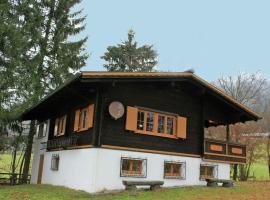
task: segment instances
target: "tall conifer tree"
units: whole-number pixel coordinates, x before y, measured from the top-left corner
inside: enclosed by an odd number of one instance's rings
[[[157,64],[157,52],[154,50],[152,45],[144,45],[140,47],[136,47],[138,46],[136,41],[134,41],[135,32],[131,29],[128,33],[128,40],[122,43],[115,46],[109,46],[104,54],[101,58],[105,60],[107,63],[103,66],[109,71],[119,71],[126,72],[124,71],[133,72],[139,71],[144,72],[149,72],[154,70],[154,68]]]
[[[77,40],[70,37],[75,36],[84,30],[86,16],[82,16],[82,10],[74,11],[74,7],[79,4],[82,0],[42,0],[38,1],[34,0],[6,0],[0,3],[0,7],[6,8],[5,12],[1,12],[1,22],[6,20],[7,26],[3,28],[0,25],[0,34],[5,34],[11,38],[9,43],[4,41],[4,37],[0,37],[0,42],[5,42],[6,44],[5,48],[0,49],[0,70],[7,74],[1,82],[1,87],[7,87],[9,81],[15,94],[9,93],[13,90],[7,89],[5,94],[1,90],[0,98],[5,95],[16,96],[20,102],[21,108],[25,109],[36,103],[47,94],[60,85],[78,70],[85,65],[88,55],[85,51],[85,44],[87,37]],[[29,167],[31,155],[33,138],[35,132],[34,123],[32,120],[30,127],[29,135],[25,155],[25,160],[23,172],[25,180],[29,171]],[[14,32],[8,32],[7,29],[14,29]],[[7,54],[10,58],[1,59]],[[12,60],[11,65],[3,61],[9,62]],[[13,47],[13,53],[9,52]]]

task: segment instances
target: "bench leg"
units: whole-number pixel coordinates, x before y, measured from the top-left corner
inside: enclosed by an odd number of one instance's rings
[[[218,183],[216,182],[207,182],[207,186],[210,187],[217,187],[218,185]]]
[[[138,188],[134,185],[128,185],[124,188],[127,190],[136,190]]]
[[[157,190],[161,188],[160,185],[151,185],[150,188],[150,190]]]
[[[223,183],[222,186],[225,187],[233,187],[233,183],[231,182],[227,182],[229,183]]]

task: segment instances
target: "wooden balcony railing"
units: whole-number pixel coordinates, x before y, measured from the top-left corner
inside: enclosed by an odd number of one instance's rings
[[[208,139],[205,139],[204,142],[204,157],[203,155],[204,160],[218,161],[230,163],[246,163],[246,145],[231,143],[220,141]]]
[[[67,137],[54,139],[52,140],[48,140],[47,144],[47,148],[48,150],[53,149],[63,148],[64,149],[70,147],[77,146],[77,137],[73,136],[69,137]]]

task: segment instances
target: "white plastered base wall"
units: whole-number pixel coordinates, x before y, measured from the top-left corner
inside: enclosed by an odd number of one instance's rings
[[[48,184],[65,186],[67,187],[92,193],[99,192],[106,190],[115,190],[124,189],[122,182],[124,180],[155,180],[164,181],[164,187],[195,185],[206,185],[206,182],[199,179],[200,173],[200,164],[208,164],[217,165],[217,178],[222,179],[230,179],[230,165],[221,163],[208,163],[199,158],[165,155],[159,154],[138,152],[119,150],[114,150],[99,148],[90,148],[88,149],[81,149],[50,152],[46,152],[45,155],[42,182],[44,184]],[[121,157],[138,158],[147,159],[147,176],[143,178],[120,177],[120,167]],[[164,161],[186,162],[186,176],[185,180],[175,179],[164,179]],[[52,154],[58,154],[60,158],[58,171],[51,170],[51,160]],[[33,167],[37,167],[38,165],[33,164]]]

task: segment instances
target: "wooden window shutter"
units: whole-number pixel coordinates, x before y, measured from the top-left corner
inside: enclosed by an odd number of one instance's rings
[[[79,129],[79,123],[80,113],[80,109],[79,109],[75,111],[75,115],[74,126],[74,131],[78,131]]]
[[[187,125],[187,118],[185,117],[178,116],[177,119],[177,137],[179,138],[186,139]]]
[[[59,119],[58,117],[55,121],[54,130],[54,136],[57,136],[58,134],[58,130],[59,126],[58,128],[59,120]]]
[[[138,109],[134,107],[127,106],[126,122],[126,130],[135,131],[137,128],[137,117]]]
[[[64,117],[63,115],[63,120],[62,129],[62,133],[61,131],[60,135],[64,135],[65,134],[66,124],[67,115],[66,115]]]
[[[88,106],[87,114],[88,114],[87,128],[92,128],[93,126],[94,112],[94,104],[92,104]]]

